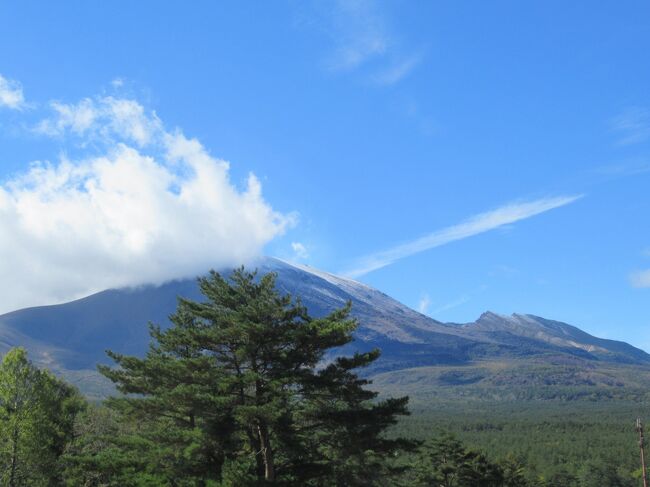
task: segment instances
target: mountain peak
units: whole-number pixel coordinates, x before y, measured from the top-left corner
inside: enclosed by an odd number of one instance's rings
[[[488,311],[483,312],[480,316],[476,321],[476,323],[481,322],[490,322],[495,321],[499,322],[506,321],[510,321],[512,316],[509,316],[488,310]]]
[[[359,322],[355,342],[348,345],[346,351],[364,351],[376,348],[384,350],[376,369],[389,370],[440,364],[467,364],[477,360],[558,356],[581,360],[650,364],[650,355],[625,343],[599,339],[568,324],[524,314],[504,315],[488,310],[475,321],[461,326],[441,323],[417,312],[378,290],[359,282],[302,265],[266,257],[256,262],[261,273],[272,271],[278,274],[276,285],[281,293],[299,297],[312,316],[322,316],[352,301],[352,314]],[[67,304],[23,310],[0,316],[0,353],[13,346],[25,346],[39,363],[58,369],[89,375],[96,365],[106,361],[105,349],[129,355],[140,355],[146,352],[149,339],[146,323],[151,321],[164,327],[168,325],[168,316],[174,311],[178,296],[201,301],[196,279],[134,289],[105,291]]]

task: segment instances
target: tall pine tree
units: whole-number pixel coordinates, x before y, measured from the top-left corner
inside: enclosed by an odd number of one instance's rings
[[[326,353],[351,341],[357,322],[349,316],[350,305],[321,318],[312,318],[300,301],[276,291],[274,273],[258,277],[242,268],[225,278],[214,271],[198,282],[205,299],[202,303],[179,298],[178,310],[171,317],[172,326],[165,330],[151,324],[152,345],[144,359],[109,352],[119,368],[100,367],[100,371],[115,383],[120,391],[129,395],[111,400],[110,405],[127,417],[150,421],[149,435],[160,446],[158,462],[168,471],[170,478],[185,478],[189,485],[204,485],[216,481],[224,485],[384,485],[391,472],[390,459],[399,449],[411,447],[409,441],[385,439],[384,433],[398,415],[406,414],[407,398],[378,401],[375,393],[366,389],[368,382],[356,376],[355,370],[379,358],[379,351],[336,358],[325,364]]]

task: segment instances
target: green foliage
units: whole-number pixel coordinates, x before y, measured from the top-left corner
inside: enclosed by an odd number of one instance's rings
[[[423,445],[412,463],[412,485],[424,487],[501,487],[505,485],[510,485],[514,487],[523,487],[527,485],[526,481],[510,471],[506,473],[502,467],[489,461],[483,454],[466,449],[458,440],[448,435],[444,435],[438,438],[430,440]]]
[[[349,317],[350,305],[321,318],[312,318],[298,300],[277,293],[273,274],[259,277],[240,268],[227,279],[214,272],[199,281],[205,302],[180,299],[169,330],[151,325],[152,344],[144,359],[111,353],[119,367],[99,367],[123,394],[100,405],[87,406],[74,389],[47,373],[32,366],[22,348],[9,351],[0,365],[0,486],[175,487],[240,487],[269,485],[323,487],[364,486],[453,487],[630,487],[639,485],[638,447],[630,419],[645,415],[649,396],[634,367],[625,365],[585,372],[575,365],[559,367],[544,364],[482,363],[471,369],[449,366],[428,367],[379,375],[377,379],[386,391],[416,393],[417,412],[408,417],[405,398],[382,398],[368,389],[370,382],[357,374],[375,363],[379,350],[336,358],[335,349],[351,342],[357,323]],[[636,388],[624,387],[611,378],[622,377]]]
[[[276,292],[274,273],[258,277],[241,268],[227,279],[215,272],[198,281],[205,299],[204,303],[180,299],[169,330],[151,325],[152,344],[145,359],[108,352],[120,368],[99,367],[101,372],[115,383],[119,391],[128,395],[111,399],[107,404],[124,423],[145,425],[135,435],[148,447],[128,443],[129,431],[115,431],[108,450],[129,451],[128,458],[144,459],[162,479],[159,485],[246,485],[273,484],[327,486],[382,485],[396,472],[390,460],[398,450],[412,448],[412,442],[384,437],[385,430],[396,423],[396,416],[406,414],[407,398],[376,400],[377,394],[365,388],[369,383],[354,372],[379,358],[379,350],[336,358],[322,368],[326,352],[351,342],[357,322],[349,317],[350,305],[321,318],[311,318],[300,302]],[[104,453],[93,451],[91,445],[81,445],[77,471],[105,470],[103,463],[126,466],[115,460],[98,458]],[[116,472],[104,482],[116,486],[121,474]]]
[[[511,454],[509,454],[499,462],[499,466],[501,469],[503,477],[503,487],[522,487],[530,485],[532,487],[532,483],[528,481],[526,473],[526,466]]]
[[[584,487],[594,485],[640,485],[638,439],[631,419],[642,416],[649,406],[645,403],[612,401],[608,402],[571,402],[547,401],[510,403],[481,401],[431,403],[428,409],[415,410],[410,417],[403,418],[391,434],[419,439],[440,438],[442,431],[449,432],[471,450],[484,452],[490,462],[498,463],[508,478],[514,473],[526,479],[530,485],[549,487]],[[598,484],[598,478],[607,478],[609,483]]]
[[[103,406],[94,406],[88,408],[78,419],[75,426],[75,434],[76,440],[69,445],[63,458],[65,484],[71,486],[83,485],[88,487],[103,486],[159,486],[169,485],[158,472],[159,464],[154,461],[160,447],[147,439],[144,430],[135,423],[129,421],[114,411]]]
[[[575,483],[581,487],[601,487],[605,485],[609,487],[636,487],[638,484],[638,480],[634,479],[631,473],[627,473],[620,466],[615,464],[609,459],[601,459],[593,459],[586,463],[582,469],[580,474],[579,481]]]
[[[7,485],[13,487],[58,485],[62,482],[60,458],[72,438],[75,417],[84,408],[85,403],[76,390],[58,379],[48,372],[37,369],[28,359],[24,349],[17,348],[9,351],[4,357],[0,366],[0,485]]]

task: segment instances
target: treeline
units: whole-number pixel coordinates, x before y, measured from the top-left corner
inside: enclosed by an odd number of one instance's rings
[[[349,315],[349,305],[322,318],[312,318],[300,302],[276,292],[274,274],[258,277],[240,268],[227,278],[213,272],[198,282],[205,299],[202,303],[180,299],[176,313],[170,317],[172,326],[166,329],[150,324],[151,346],[144,359],[109,352],[117,367],[100,366],[100,372],[113,381],[120,394],[98,406],[88,404],[76,390],[48,372],[33,367],[22,348],[7,352],[0,366],[0,486],[166,486],[173,487],[320,486],[552,487],[632,486],[633,479],[598,463],[576,476],[560,470],[554,478],[540,479],[530,475],[525,464],[512,457],[493,460],[444,435],[422,443],[393,433],[399,418],[408,415],[407,397],[380,399],[356,373],[376,360],[380,352],[358,353],[349,357],[328,358],[328,350],[350,343],[357,324]]]

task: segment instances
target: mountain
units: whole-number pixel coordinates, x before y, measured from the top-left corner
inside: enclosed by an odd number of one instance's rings
[[[514,314],[506,316],[486,311],[477,321],[462,326],[475,337],[496,340],[504,344],[508,343],[521,347],[526,340],[535,348],[547,345],[549,349],[563,349],[569,351],[576,355],[626,363],[646,363],[650,357],[647,353],[626,343],[622,342],[597,338],[575,327],[565,323],[551,320],[528,314]]]
[[[313,315],[322,315],[351,301],[354,315],[360,322],[355,341],[342,352],[380,347],[383,353],[376,365],[365,373],[376,377],[377,383],[389,390],[397,384],[407,384],[418,393],[442,386],[466,387],[487,384],[497,388],[499,383],[518,384],[526,373],[536,375],[539,367],[561,367],[557,383],[582,383],[571,367],[589,371],[592,378],[605,369],[650,371],[650,355],[625,343],[596,338],[570,325],[530,315],[515,314],[508,316],[487,312],[474,322],[464,324],[442,323],[411,309],[379,291],[361,283],[303,266],[265,257],[256,264],[260,273],[276,272],[279,291],[299,297]],[[105,354],[106,349],[128,354],[142,355],[146,350],[149,340],[147,322],[168,325],[168,317],[175,309],[177,295],[192,299],[201,299],[195,279],[170,282],[164,285],[105,291],[65,304],[24,309],[0,316],[0,354],[13,346],[25,346],[35,361],[64,375],[91,395],[103,395],[105,385],[95,371],[96,363],[110,363]],[[592,381],[595,385],[627,383],[623,379],[611,381],[607,377]],[[520,371],[508,378],[508,370]]]

